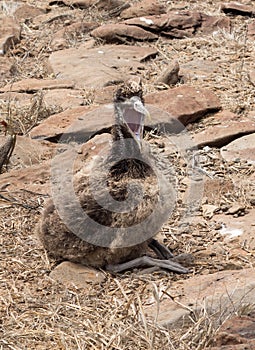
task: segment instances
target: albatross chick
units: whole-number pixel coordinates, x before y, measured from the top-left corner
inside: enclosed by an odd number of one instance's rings
[[[143,140],[143,133],[144,119],[149,115],[144,105],[141,86],[133,83],[121,85],[114,96],[114,107],[115,123],[112,127],[111,134],[111,141],[107,142],[103,152],[97,156],[88,158],[87,151],[76,154],[77,161],[70,171],[71,177],[61,174],[63,181],[59,185],[54,175],[61,173],[61,165],[55,173],[53,169],[53,182],[54,186],[52,199],[47,202],[44,209],[38,232],[41,241],[49,255],[61,260],[67,260],[98,268],[103,268],[112,272],[119,272],[136,267],[154,266],[180,273],[188,273],[187,269],[174,261],[172,253],[168,249],[153,238],[167,219],[171,211],[172,192],[171,187],[154,164],[155,160]],[[64,164],[68,156],[68,150],[59,155],[59,160],[55,164]],[[156,253],[158,258],[147,256],[149,247]]]

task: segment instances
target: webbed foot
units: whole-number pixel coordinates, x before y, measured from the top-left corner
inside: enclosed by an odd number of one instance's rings
[[[178,263],[172,260],[161,260],[157,259],[147,256],[143,256],[124,263],[112,265],[107,265],[106,268],[108,271],[116,273],[121,272],[125,270],[130,269],[137,267],[157,267],[169,270],[176,273],[183,274],[189,273],[189,270]]]

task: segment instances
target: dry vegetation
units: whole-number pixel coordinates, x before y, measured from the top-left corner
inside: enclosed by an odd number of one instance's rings
[[[170,154],[170,159],[175,165],[175,171],[179,180],[180,200],[173,216],[161,231],[165,241],[176,252],[190,252],[198,259],[190,276],[179,276],[160,271],[149,273],[132,271],[115,277],[107,274],[104,282],[95,286],[89,284],[88,289],[67,288],[47,277],[56,264],[54,260],[49,260],[36,239],[35,230],[45,197],[38,194],[28,193],[24,190],[9,194],[2,188],[0,194],[0,349],[7,350],[42,349],[110,349],[114,350],[133,349],[171,349],[175,350],[204,349],[209,344],[220,324],[224,319],[224,315],[209,316],[206,309],[200,315],[192,315],[190,325],[184,325],[177,330],[168,330],[157,325],[156,318],[150,319],[144,313],[144,307],[153,301],[157,302],[164,297],[175,280],[189,278],[193,275],[202,273],[206,274],[226,269],[236,269],[254,266],[254,254],[246,247],[249,258],[245,259],[234,254],[222,241],[222,237],[211,223],[207,222],[182,225],[181,238],[177,233],[177,228],[186,209],[181,199],[186,186],[185,180],[186,176],[185,164],[174,154]],[[177,59],[181,66],[194,59],[206,59],[216,64],[215,68],[206,79],[194,76],[188,77],[188,83],[209,88],[215,91],[220,98],[223,107],[241,115],[248,115],[249,111],[255,110],[255,88],[249,78],[249,73],[254,67],[255,41],[247,38],[247,25],[251,19],[243,17],[236,17],[231,19],[233,24],[231,33],[220,31],[213,36],[191,39],[167,41],[160,39],[151,45],[156,47],[160,53],[144,74],[146,91],[155,91],[154,83],[157,72],[165,67],[167,63]],[[26,78],[53,78],[47,67],[47,58],[51,52],[51,41],[56,30],[61,28],[63,19],[51,20],[49,14],[49,21],[38,26],[22,25],[22,42],[7,54],[14,60],[14,81]],[[228,205],[237,200],[249,208],[250,185],[241,180],[254,172],[254,166],[240,163],[230,165],[221,161],[218,149],[212,149],[208,152],[199,151],[201,165],[206,172],[215,179],[224,179],[228,185],[220,190],[217,198],[211,198],[211,204]],[[15,101],[0,104],[2,116],[9,121],[20,134],[25,134],[39,121],[53,113],[43,103],[41,94],[34,94],[31,98],[31,108],[16,108]],[[86,21],[95,20],[101,22],[109,19],[108,14],[91,9],[88,13],[79,9],[69,10],[64,7],[57,7],[52,13],[52,17],[63,13],[68,22],[68,16]],[[169,2],[169,7],[188,9],[199,9],[209,14],[218,14],[220,1],[176,1]],[[15,1],[1,1],[0,5],[6,13],[11,13],[15,7]],[[82,42],[89,39],[86,35],[69,38],[70,47],[77,46]],[[222,248],[223,253],[217,256],[203,253],[217,246]],[[38,6],[44,5],[44,1],[25,1]],[[89,103],[93,103],[92,93],[87,91]],[[200,128],[206,127],[207,123],[206,119],[201,121]]]

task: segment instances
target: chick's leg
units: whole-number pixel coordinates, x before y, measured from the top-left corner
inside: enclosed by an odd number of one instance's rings
[[[190,271],[189,270],[185,268],[178,263],[174,261],[168,260],[163,260],[157,259],[147,256],[143,256],[124,263],[112,265],[107,265],[106,268],[109,272],[118,273],[116,272],[121,272],[125,270],[140,267],[157,267],[169,270],[173,272],[181,274],[183,273],[187,273]]]

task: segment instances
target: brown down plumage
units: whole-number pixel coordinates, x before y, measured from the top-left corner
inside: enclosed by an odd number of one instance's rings
[[[112,127],[111,136],[98,135],[83,145],[80,151],[76,152],[73,169],[69,169],[73,181],[64,178],[63,183],[45,205],[38,231],[39,238],[49,255],[59,260],[67,260],[98,268],[104,268],[113,272],[119,272],[130,268],[142,266],[156,266],[180,273],[188,273],[187,269],[175,262],[169,250],[153,238],[167,218],[169,210],[167,204],[171,198],[171,191],[165,179],[156,168],[149,150],[142,140],[144,118],[147,113],[143,100],[141,86],[137,84],[131,83],[122,85],[117,91],[114,98],[115,123]],[[67,150],[54,158],[61,157],[55,164],[63,163],[75,155]],[[149,247],[156,253],[159,259],[154,258],[146,255]],[[73,188],[69,197],[69,192],[71,181]],[[73,193],[77,201],[71,200]],[[95,153],[103,150],[98,157]]]

